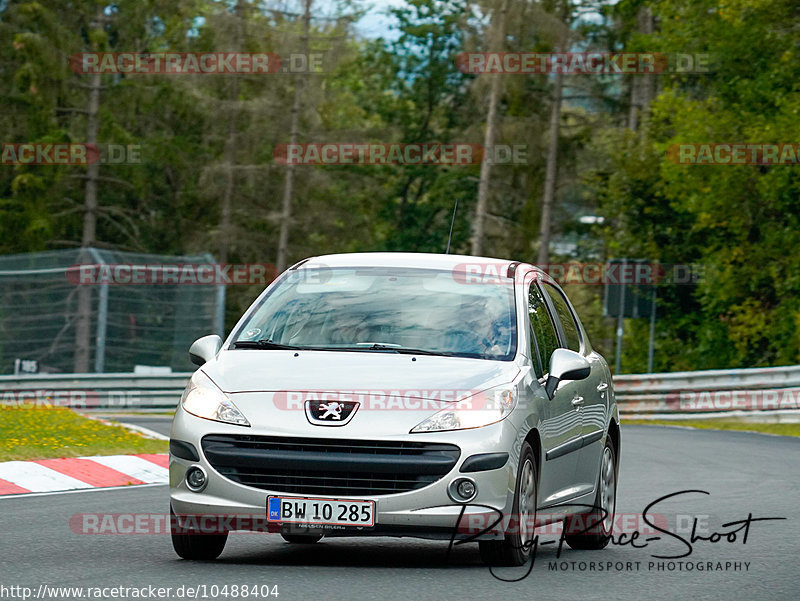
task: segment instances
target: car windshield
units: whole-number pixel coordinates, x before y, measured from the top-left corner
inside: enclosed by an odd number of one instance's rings
[[[359,350],[367,352],[418,352],[496,360],[512,360],[516,350],[516,319],[513,286],[501,284],[467,284],[453,276],[453,271],[424,269],[370,268],[353,268],[302,269],[289,272],[259,304],[236,334],[232,348],[292,348],[330,350]]]

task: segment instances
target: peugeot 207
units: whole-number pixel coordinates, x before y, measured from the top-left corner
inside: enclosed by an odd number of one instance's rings
[[[407,536],[478,543],[482,560],[493,565],[522,565],[531,556],[536,526],[563,521],[566,542],[573,548],[598,549],[607,545],[613,525],[620,446],[619,415],[607,362],[593,348],[571,302],[553,279],[532,265],[492,259],[434,254],[372,253],[322,256],[299,262],[277,278],[253,303],[224,342],[216,335],[197,339],[188,353],[199,367],[184,392],[173,421],[170,445],[170,484],[174,550],[185,559],[214,559],[224,550],[229,530],[246,529],[278,533],[291,543],[314,543],[327,536]],[[198,517],[251,516],[250,522],[226,521],[211,534],[197,531]]]

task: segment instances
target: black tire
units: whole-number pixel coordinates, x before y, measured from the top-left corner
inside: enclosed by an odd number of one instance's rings
[[[612,534],[615,511],[617,482],[617,456],[612,437],[607,435],[598,477],[597,490],[594,505],[608,510],[608,519],[600,520],[600,516],[595,512],[588,514],[582,514],[567,519],[564,526],[568,532],[573,531],[577,534],[566,534],[564,539],[571,548],[577,550],[599,550],[605,548],[609,542]],[[613,480],[613,493],[610,507],[606,508],[607,501],[602,499],[603,491],[602,483],[606,466],[606,455],[610,451],[611,459],[610,469]],[[586,524],[595,524],[592,528],[586,529]]]
[[[227,541],[228,533],[226,532],[218,534],[207,534],[177,531],[175,527],[175,514],[171,511],[172,522],[171,533],[171,537],[174,550],[179,557],[188,560],[197,560],[206,561],[216,559],[223,551]]]
[[[509,523],[509,532],[505,533],[505,538],[501,540],[479,541],[479,550],[482,561],[491,566],[520,566],[525,564],[531,556],[531,542],[533,538],[533,523],[535,519],[538,488],[538,471],[536,459],[531,446],[526,442],[522,445],[517,475],[516,486],[512,511],[513,515]],[[526,468],[528,462],[530,466],[530,474],[532,479],[526,488],[530,491],[530,486],[532,482],[533,493],[526,495],[525,503],[526,507],[530,507],[532,502],[532,514],[526,519],[520,516],[520,503],[522,494],[523,475],[527,476],[528,472]]]
[[[293,534],[281,533],[282,538],[287,542],[293,544],[313,544],[317,542],[322,539],[323,535],[321,534]]]

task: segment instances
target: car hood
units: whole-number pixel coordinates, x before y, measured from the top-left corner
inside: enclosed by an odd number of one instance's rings
[[[415,397],[433,400],[453,400],[448,395],[458,390],[462,397],[470,391],[474,393],[512,382],[520,370],[514,362],[491,361],[466,358],[372,352],[301,351],[236,349],[221,351],[215,359],[205,364],[202,369],[225,393],[293,391],[373,391],[387,394],[392,391],[399,391],[405,394],[416,393]]]
[[[407,436],[411,429],[432,414],[456,401],[513,381],[520,370],[515,363],[472,359],[375,352],[294,351],[237,349],[219,352],[217,358],[205,364],[202,369],[228,396],[252,424],[247,434],[318,436],[330,438],[367,438]],[[309,399],[323,402],[356,400],[359,404],[352,419],[344,424],[319,425],[311,423],[306,414],[305,404]]]

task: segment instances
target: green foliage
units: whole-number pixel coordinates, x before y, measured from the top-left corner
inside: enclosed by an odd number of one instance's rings
[[[573,50],[589,49],[711,54],[711,72],[661,75],[651,113],[638,132],[626,128],[633,77],[567,76],[559,142],[559,172],[554,233],[577,241],[577,252],[550,260],[598,261],[624,256],[703,267],[700,283],[659,287],[656,370],[763,366],[800,362],[800,192],[800,170],[789,166],[688,166],[670,162],[665,155],[671,144],[713,142],[796,143],[800,138],[800,7],[795,0],[621,0],[571,3],[576,15],[594,10],[599,17],[572,21]],[[98,238],[102,246],[157,253],[217,252],[225,243],[229,262],[274,262],[286,168],[272,159],[276,145],[288,143],[290,111],[298,78],[290,74],[257,76],[179,76],[102,75],[99,142],[140,146],[143,160],[138,164],[100,166]],[[0,140],[5,143],[86,141],[89,76],[73,73],[66,58],[90,50],[152,52],[238,49],[292,54],[301,49],[301,3],[246,0],[120,0],[116,2],[40,0],[11,2],[0,13]],[[499,2],[413,0],[392,9],[397,29],[385,40],[360,40],[349,21],[359,2],[344,2],[331,19],[312,19],[310,47],[324,56],[324,70],[306,78],[300,142],[483,143],[489,78],[459,72],[454,58],[461,52],[487,49],[489,14]],[[480,166],[360,166],[297,167],[289,261],[331,252],[382,250],[443,252],[455,199],[460,203],[452,240],[455,253],[468,251]],[[486,237],[486,255],[535,260],[553,78],[541,76],[503,77],[496,143],[526,146],[528,164],[493,166]],[[85,193],[85,166],[0,166],[0,254],[80,245]],[[550,51],[557,36],[556,2],[510,1],[505,46],[508,51]],[[602,318],[600,285],[567,288],[584,318],[594,345],[611,357],[614,322]],[[628,320],[623,371],[646,370],[648,323]],[[232,233],[222,240],[220,209],[228,173],[233,173]],[[239,287],[228,292],[228,322],[235,318],[259,290]],[[655,34],[641,34],[637,21],[644,6],[654,13]],[[585,213],[605,216],[604,226],[582,227],[576,219]],[[232,154],[225,151],[228,139],[236,141]]]
[[[0,406],[0,461],[38,460],[51,458],[125,454],[166,454],[169,445],[163,440],[157,440],[132,432],[121,426],[85,417],[64,407],[26,405]]]
[[[706,0],[691,3],[664,0],[654,5],[661,29],[646,42],[661,52],[706,52],[712,55],[713,72],[703,75],[673,75],[664,77],[662,92],[654,104],[652,118],[645,141],[611,128],[595,141],[596,152],[606,161],[587,178],[608,218],[606,233],[610,255],[646,257],[668,263],[689,263],[701,265],[705,276],[698,285],[664,288],[660,308],[657,368],[664,370],[765,366],[794,363],[800,360],[797,330],[800,254],[794,251],[800,243],[798,229],[800,172],[794,166],[697,166],[671,163],[664,154],[670,145],[682,143],[796,143],[800,136],[797,51],[800,34],[790,23],[796,23],[800,10],[796,2],[721,2]],[[647,340],[640,324],[634,324],[626,341],[628,370],[641,371]]]

